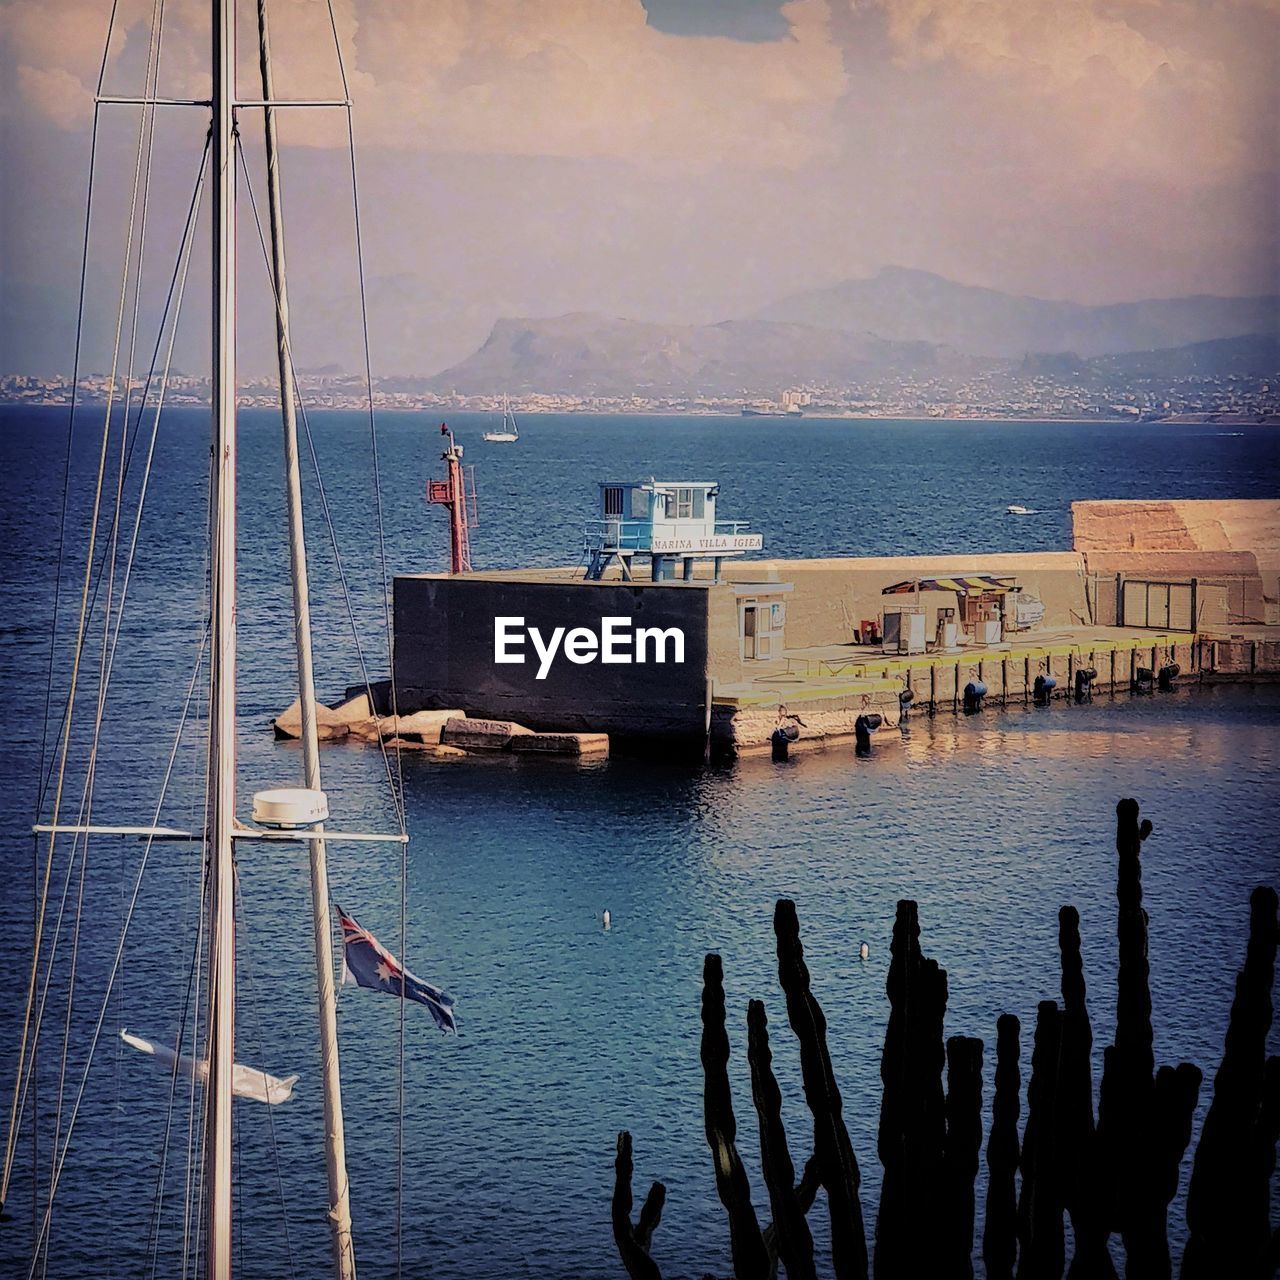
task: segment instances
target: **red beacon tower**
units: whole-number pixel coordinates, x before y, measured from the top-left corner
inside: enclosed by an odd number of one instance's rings
[[[448,510],[450,521],[450,572],[455,574],[472,571],[468,532],[477,521],[476,516],[474,472],[472,467],[463,468],[461,461],[463,450],[455,441],[451,430],[442,422],[440,430],[447,438],[447,445],[442,456],[447,465],[447,476],[445,480],[428,479],[426,496],[428,503],[442,505]]]

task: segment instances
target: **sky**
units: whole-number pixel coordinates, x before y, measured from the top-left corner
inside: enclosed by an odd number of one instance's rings
[[[279,95],[340,97],[345,72],[352,108],[374,374],[432,375],[481,345],[497,318],[588,311],[668,323],[704,323],[747,315],[783,296],[900,264],[1011,292],[1097,303],[1195,293],[1258,294],[1280,292],[1280,0],[388,0],[333,0],[333,28],[326,0],[268,0]],[[0,0],[0,372],[58,373],[72,366],[93,106],[110,6],[105,0]],[[208,122],[201,108],[162,108],[152,144],[139,149],[139,111],[101,107],[86,289],[85,368],[109,368],[119,316],[124,363],[134,329],[132,288],[120,303],[134,171],[150,173],[134,368],[148,365]],[[350,159],[343,111],[292,110],[280,122],[295,354],[301,368],[360,368],[361,350]],[[155,82],[160,95],[207,96],[208,15],[201,0],[166,0]],[[273,367],[265,266],[248,209],[241,221],[242,368],[261,374]],[[139,95],[146,83],[155,0],[119,0],[102,92]],[[174,365],[195,374],[207,368],[207,226],[198,229]],[[240,93],[258,97],[254,8],[242,6]],[[261,113],[241,112],[249,180],[262,203]]]

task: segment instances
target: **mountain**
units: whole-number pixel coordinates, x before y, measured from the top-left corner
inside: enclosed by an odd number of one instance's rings
[[[875,335],[888,341],[919,341],[945,345],[962,352],[989,357],[1019,358],[1029,352],[1046,353],[1068,352],[1085,357],[1165,349],[1248,334],[1280,334],[1280,297],[1225,298],[1206,295],[1097,306],[1011,295],[990,289],[959,284],[928,272],[888,266],[874,276],[789,296],[756,313],[760,320]]]
[[[577,313],[550,319],[505,319],[497,322],[485,344],[470,357],[430,380],[436,389],[470,395],[500,391],[611,395],[697,393],[712,395],[773,395],[781,385],[846,383],[887,373],[960,372],[979,363],[929,342],[890,341],[868,334],[852,334],[797,324],[748,319],[703,326],[675,326],[624,320],[588,313]]]
[[[1234,375],[1244,377],[1270,376],[1280,371],[1280,336],[1258,334],[1201,342],[1167,350],[1135,352],[1097,358],[1088,362],[1090,372],[1114,383],[1119,381],[1169,384],[1172,380],[1182,378],[1225,378]]]
[[[774,398],[782,388],[798,386],[848,387],[881,379],[967,379],[987,374],[1040,375],[1080,387],[1131,380],[1275,372],[1280,326],[1280,297],[1236,298],[1192,297],[1093,307],[1011,295],[952,282],[926,272],[887,267],[876,276],[786,298],[755,317],[699,326],[630,321],[592,313],[575,313],[549,319],[499,319],[481,349],[428,381],[429,389],[470,395],[503,392],[614,396],[675,394]]]

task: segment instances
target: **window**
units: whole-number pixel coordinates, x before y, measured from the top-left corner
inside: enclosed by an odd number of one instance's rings
[[[649,494],[645,489],[637,487],[630,490],[630,518],[635,519],[649,519]]]
[[[693,518],[703,519],[705,507],[705,491],[680,486],[665,495],[665,514],[667,519],[685,520]]]
[[[624,492],[621,487],[605,487],[604,492],[604,515],[608,517],[620,517],[623,513],[623,496]]]

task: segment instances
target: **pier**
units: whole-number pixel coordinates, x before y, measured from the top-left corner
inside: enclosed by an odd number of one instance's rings
[[[705,746],[727,756],[767,751],[780,719],[798,723],[797,749],[852,743],[859,716],[878,715],[882,742],[902,716],[958,712],[1017,701],[1085,701],[1099,693],[1158,690],[1162,681],[1267,679],[1280,673],[1280,502],[1074,503],[1072,550],[871,558],[725,559],[725,534],[707,502],[705,539],[691,523],[675,540],[652,538],[631,522],[627,499],[626,556],[606,559],[608,524],[594,526],[591,566],[403,576],[395,578],[396,681],[402,710],[461,708],[467,715],[516,722],[541,732],[607,733],[613,741],[650,749]],[[681,635],[681,661],[495,663],[494,630],[498,618],[514,618],[548,636],[558,627],[596,637],[619,617],[655,635]],[[655,570],[645,578],[632,562],[649,549]],[[679,546],[680,570],[673,573],[670,549]],[[601,502],[618,504],[606,486]]]

